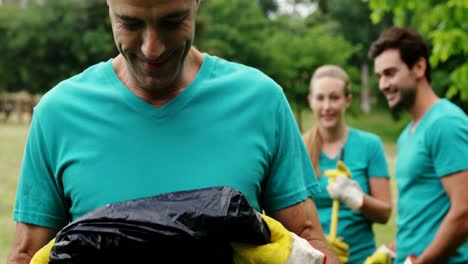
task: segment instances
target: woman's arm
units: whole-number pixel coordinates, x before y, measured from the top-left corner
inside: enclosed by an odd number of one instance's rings
[[[387,222],[390,217],[392,210],[392,204],[390,186],[390,182],[388,178],[381,178],[373,177],[369,179],[370,195],[364,195],[363,204],[361,208],[360,208],[363,214],[372,221],[383,224]]]

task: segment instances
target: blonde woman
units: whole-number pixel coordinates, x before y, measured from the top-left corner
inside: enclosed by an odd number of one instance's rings
[[[317,122],[314,127],[304,134],[304,140],[321,187],[323,192],[313,195],[324,232],[329,233],[333,199],[338,199],[341,203],[339,211],[337,233],[349,247],[349,257],[346,263],[355,264],[362,264],[375,250],[375,245],[372,222],[386,223],[390,216],[392,208],[389,180],[389,174],[384,152],[380,138],[374,134],[356,129],[348,126],[345,120],[345,113],[352,100],[349,77],[343,69],[334,65],[325,65],[316,70],[311,79],[308,100]],[[335,183],[327,188],[329,178],[324,176],[324,171],[336,168],[338,160],[342,160],[351,172],[351,179],[339,176]],[[341,243],[336,241],[328,241],[334,249]],[[340,253],[346,260],[346,254]]]

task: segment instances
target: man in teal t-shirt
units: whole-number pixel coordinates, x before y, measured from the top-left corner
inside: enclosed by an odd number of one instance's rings
[[[327,255],[330,263],[337,263],[326,243],[311,195],[320,190],[293,115],[282,90],[275,82],[257,70],[202,53],[192,46],[199,0],[163,1],[107,0],[115,43],[120,54],[109,61],[96,64],[77,75],[60,83],[45,95],[35,109],[25,152],[13,217],[18,222],[9,263],[29,263],[31,257],[68,223],[99,207],[111,203],[171,192],[218,186],[227,186],[242,192],[254,208],[268,214]]]
[[[281,89],[271,80],[254,69],[204,54],[204,61],[196,77],[186,89],[167,104],[159,108],[152,106],[127,89],[120,81],[112,66],[112,60],[91,67],[82,73],[61,83],[44,96],[36,109],[30,132],[14,216],[19,220],[58,229],[88,212],[109,203],[169,192],[225,185],[241,191],[258,211],[272,212],[302,201],[318,189],[305,155],[295,123]]]
[[[397,264],[408,263],[422,264],[429,263],[468,263],[468,227],[467,223],[468,205],[468,136],[468,119],[466,114],[458,107],[446,99],[441,99],[435,94],[430,85],[430,69],[427,48],[422,38],[417,32],[402,28],[389,28],[373,44],[369,54],[375,61],[375,71],[379,79],[380,89],[386,97],[390,108],[396,110],[404,110],[409,114],[412,120],[400,135],[397,145],[398,150],[395,174],[399,193],[398,204],[397,232],[395,244]]]

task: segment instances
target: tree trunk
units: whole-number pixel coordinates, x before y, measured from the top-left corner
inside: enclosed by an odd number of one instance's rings
[[[369,83],[369,67],[367,63],[363,63],[361,66],[361,88],[362,86],[361,93],[361,102],[360,106],[362,111],[366,113],[372,112],[371,111],[371,105]]]

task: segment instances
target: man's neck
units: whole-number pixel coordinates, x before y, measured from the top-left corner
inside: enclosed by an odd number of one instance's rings
[[[414,104],[411,108],[407,111],[411,118],[413,122],[413,126],[415,126],[434,104],[438,102],[440,99],[434,92],[432,88],[428,82],[425,80],[420,83],[418,88]]]
[[[157,107],[161,107],[177,96],[179,94],[188,86],[195,77],[200,69],[203,61],[204,55],[196,49],[192,47],[188,54],[183,67],[180,80],[173,83],[173,88],[155,92],[153,93],[148,91],[141,87],[137,80],[132,75],[122,55],[118,55],[113,61],[113,66],[120,80],[127,88],[145,101]]]

